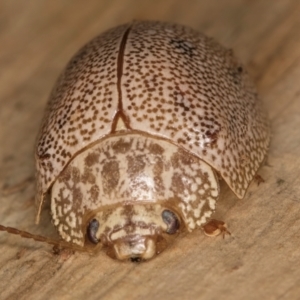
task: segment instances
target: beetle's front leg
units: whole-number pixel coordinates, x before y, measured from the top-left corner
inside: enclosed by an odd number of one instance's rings
[[[230,231],[227,228],[226,224],[222,221],[214,219],[212,219],[204,225],[202,226],[205,235],[212,237],[222,234],[223,238],[224,238],[226,234],[231,235]]]

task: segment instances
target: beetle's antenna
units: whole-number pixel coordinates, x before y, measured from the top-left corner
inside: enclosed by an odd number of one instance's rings
[[[92,252],[87,249],[87,248],[79,246],[75,244],[66,242],[61,240],[57,240],[42,236],[29,233],[29,232],[19,230],[15,228],[10,227],[6,227],[2,225],[0,225],[0,231],[2,231],[21,236],[21,237],[26,238],[32,239],[36,241],[41,242],[47,243],[58,247],[61,248],[65,248],[83,252]]]

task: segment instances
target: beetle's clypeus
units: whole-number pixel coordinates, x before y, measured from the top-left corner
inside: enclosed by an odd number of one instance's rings
[[[242,198],[266,155],[269,142],[268,121],[255,89],[246,72],[230,50],[225,49],[212,39],[189,28],[179,25],[159,22],[143,21],[123,25],[107,31],[86,44],[69,63],[53,89],[36,147],[38,221],[45,194],[51,190],[51,209],[53,221],[60,235],[65,241],[82,246],[89,242],[105,246],[109,255],[118,259],[146,260],[162,251],[171,237],[183,229],[191,231],[202,226],[208,221],[215,209],[219,194],[219,178],[223,178],[238,197]]]

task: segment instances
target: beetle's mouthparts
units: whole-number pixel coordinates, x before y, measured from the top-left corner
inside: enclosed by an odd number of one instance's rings
[[[112,258],[120,260],[129,260],[133,262],[139,262],[148,260],[154,257],[159,254],[166,249],[170,241],[160,234],[147,235],[133,234],[133,235],[122,237],[113,241],[107,248],[107,254]]]
[[[132,239],[122,239],[116,240],[113,246],[114,254],[117,259],[122,260],[130,259],[134,261],[145,260],[151,259],[156,253],[156,238],[151,236],[138,236],[133,237]]]

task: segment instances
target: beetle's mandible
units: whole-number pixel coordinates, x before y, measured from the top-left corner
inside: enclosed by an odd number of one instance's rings
[[[59,78],[52,92],[36,146],[37,190],[38,221],[45,194],[50,191],[53,222],[63,240],[84,247],[89,242],[96,247],[101,244],[110,256],[122,260],[147,260],[160,253],[177,233],[183,230],[191,231],[202,227],[211,217],[215,210],[219,194],[219,178],[223,179],[238,197],[242,198],[266,156],[270,137],[267,117],[255,89],[245,69],[235,58],[232,51],[224,48],[212,39],[189,28],[176,24],[148,21],[137,21],[108,30],[85,45],[71,60]]]

